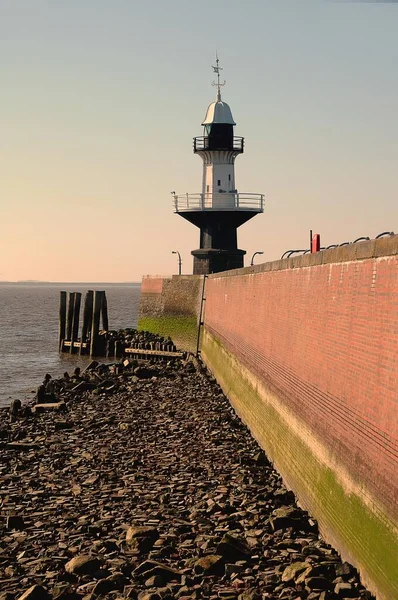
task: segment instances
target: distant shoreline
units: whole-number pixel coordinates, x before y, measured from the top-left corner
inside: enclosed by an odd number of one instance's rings
[[[141,285],[141,282],[77,282],[58,282],[26,280],[27,281],[0,281],[0,286],[3,285],[52,285],[57,286],[61,285],[88,286],[124,286],[134,286]]]

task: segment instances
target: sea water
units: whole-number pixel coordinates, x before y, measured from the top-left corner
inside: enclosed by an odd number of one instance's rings
[[[18,398],[22,401],[31,398],[47,372],[55,378],[60,376],[66,371],[72,372],[76,366],[85,366],[90,358],[58,353],[58,330],[59,294],[61,290],[83,292],[82,305],[84,301],[84,293],[89,289],[105,290],[108,302],[109,328],[114,329],[137,326],[140,291],[140,284],[94,284],[90,283],[66,284],[23,283],[11,284],[1,283],[0,288],[0,406],[8,405],[11,399]]]

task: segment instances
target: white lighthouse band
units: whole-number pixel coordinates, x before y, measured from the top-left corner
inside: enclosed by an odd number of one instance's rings
[[[221,100],[221,88],[225,83],[220,83],[219,73],[221,69],[217,56],[216,64],[213,68],[218,80],[213,84],[217,86],[217,99],[209,105],[203,123],[203,136],[194,137],[194,152],[200,156],[203,162],[202,191],[198,193],[188,193],[180,195],[173,193],[174,207],[174,212],[196,211],[200,210],[213,211],[237,211],[241,210],[257,212],[264,212],[264,194],[252,193],[242,193],[237,190],[235,178],[235,158],[244,151],[244,138],[235,136],[233,130],[235,123],[229,105]]]

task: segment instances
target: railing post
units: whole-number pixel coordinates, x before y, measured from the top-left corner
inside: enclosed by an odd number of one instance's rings
[[[239,193],[236,193],[236,208],[239,208]]]
[[[204,210],[204,194],[202,193],[200,194],[201,204],[201,209]]]

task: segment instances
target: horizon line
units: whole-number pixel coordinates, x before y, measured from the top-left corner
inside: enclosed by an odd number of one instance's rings
[[[32,280],[18,280],[14,281],[8,280],[0,280],[0,284],[80,284],[86,284],[93,285],[97,284],[106,285],[124,285],[141,284],[141,281],[118,281],[114,282],[94,281],[54,281]]]

